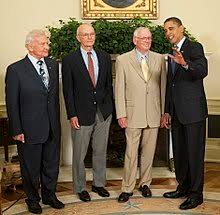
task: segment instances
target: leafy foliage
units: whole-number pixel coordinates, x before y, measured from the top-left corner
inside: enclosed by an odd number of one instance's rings
[[[62,57],[66,55],[72,51],[76,50],[79,46],[79,45],[76,39],[76,30],[80,23],[75,20],[76,19],[70,18],[70,20],[66,23],[61,20],[59,20],[61,27],[59,28],[48,26],[47,27],[50,33],[50,54],[53,58],[57,59],[61,59]]]
[[[149,28],[152,34],[152,43],[151,50],[160,53],[167,53],[170,49],[170,45],[165,36],[162,25],[156,25],[146,19],[139,18],[135,18],[130,20],[110,21],[100,19],[92,23],[96,33],[96,37],[95,48],[101,49],[111,54],[120,54],[128,51],[134,48],[134,45],[132,41],[133,32],[137,27],[144,26]],[[76,39],[76,29],[81,23],[72,18],[68,22],[64,22],[61,20],[59,20],[61,27],[57,27],[47,26],[49,30],[51,35],[50,40],[51,41],[50,48],[50,55],[56,59],[60,59],[69,53],[75,50],[79,47],[79,43]],[[185,29],[185,35],[192,40],[197,40]]]

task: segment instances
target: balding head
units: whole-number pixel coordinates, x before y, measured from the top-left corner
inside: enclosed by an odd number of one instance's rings
[[[84,23],[80,25],[79,25],[77,29],[77,35],[79,35],[83,33],[85,31],[89,29],[94,31],[94,30],[93,26],[89,23]]]
[[[91,51],[95,42],[95,33],[94,29],[91,24],[85,23],[81,24],[77,29],[77,35],[76,37],[77,39],[80,43],[82,48],[86,50],[87,51]]]

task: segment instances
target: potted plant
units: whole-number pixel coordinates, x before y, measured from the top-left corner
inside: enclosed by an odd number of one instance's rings
[[[170,45],[165,36],[162,25],[156,25],[146,19],[139,18],[135,18],[130,20],[122,20],[111,22],[113,21],[102,20],[102,19],[92,22],[94,28],[96,33],[96,37],[95,48],[101,49],[111,54],[121,54],[125,52],[130,51],[134,46],[132,41],[132,37],[133,33],[136,28],[141,26],[145,26],[149,28],[152,34],[152,43],[151,50],[160,53],[166,53],[170,50]],[[51,35],[50,38],[51,43],[50,46],[50,54],[52,58],[60,60],[63,57],[69,53],[75,50],[80,46],[76,39],[76,30],[80,23],[73,18],[70,18],[69,21],[65,22],[59,19],[60,27],[47,26],[48,29]],[[185,29],[185,35],[192,40],[196,39]]]

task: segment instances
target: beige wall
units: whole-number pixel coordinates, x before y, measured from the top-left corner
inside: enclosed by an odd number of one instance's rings
[[[1,51],[0,64],[0,104],[4,103],[4,78],[7,65],[22,58],[26,53],[24,46],[24,38],[27,33],[34,28],[41,28],[47,25],[58,25],[58,19],[66,20],[70,17],[74,17],[78,20],[80,20],[80,0],[40,0],[36,1],[30,0],[2,0],[0,8],[0,20],[1,34],[0,47]],[[214,0],[208,1],[206,0],[159,0],[160,15],[158,20],[152,21],[158,24],[162,24],[165,18],[172,16],[177,16],[181,18],[184,24],[199,40],[204,46],[206,52],[213,52],[209,59],[209,75],[205,81],[207,96],[210,99],[220,99],[220,89],[219,85],[220,75],[219,69],[220,65],[220,32],[218,28],[219,24],[219,14],[220,0]]]

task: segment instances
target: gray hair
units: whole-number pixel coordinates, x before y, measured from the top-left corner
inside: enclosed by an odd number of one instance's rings
[[[150,28],[144,27],[139,27],[134,31],[133,36],[136,37],[137,37],[140,31],[145,30],[147,30],[151,33],[149,29]]]
[[[41,36],[45,36],[48,37],[48,32],[44,31],[46,30],[39,29],[35,29],[31,31],[27,34],[25,41],[25,46],[26,46],[33,42],[34,38]]]

